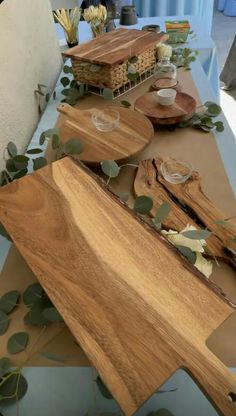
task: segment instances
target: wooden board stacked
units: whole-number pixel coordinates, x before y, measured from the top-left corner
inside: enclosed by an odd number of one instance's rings
[[[14,242],[64,318],[67,324],[117,400],[126,415],[132,415],[178,368],[185,368],[202,388],[220,414],[227,416],[235,416],[236,379],[230,372],[206,347],[205,342],[209,335],[232,314],[233,308],[209,288],[203,276],[199,273],[180,256],[175,249],[124,205],[97,179],[87,169],[66,158],[0,189],[0,220],[9,232]]]

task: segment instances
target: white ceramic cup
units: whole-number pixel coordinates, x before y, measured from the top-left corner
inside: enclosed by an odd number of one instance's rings
[[[174,104],[176,97],[176,90],[170,88],[168,89],[161,89],[158,91],[156,93],[158,103],[164,106],[169,106]]]

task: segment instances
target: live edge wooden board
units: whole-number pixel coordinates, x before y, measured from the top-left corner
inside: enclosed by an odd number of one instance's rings
[[[14,242],[64,318],[66,323],[98,371],[126,415],[131,415],[179,368],[186,369],[206,394],[220,414],[226,416],[236,416],[236,402],[230,400],[229,395],[234,400],[236,392],[236,378],[206,346],[205,341],[214,330],[233,313],[233,308],[207,285],[202,275],[190,265],[154,230],[137,217],[123,204],[97,179],[84,167],[66,158],[0,189],[0,220],[9,232]]]

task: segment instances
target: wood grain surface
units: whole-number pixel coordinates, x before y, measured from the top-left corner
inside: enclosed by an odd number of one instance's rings
[[[138,218],[86,169],[69,158],[65,158],[0,189],[0,220],[9,232],[14,242],[64,318],[72,332],[99,372],[101,376],[127,416],[132,415],[154,392],[165,381],[179,368],[186,369],[203,390],[222,416],[235,416],[236,403],[229,400],[228,393],[236,393],[236,379],[231,373],[206,347],[205,340],[224,320],[231,316],[233,309],[206,285],[205,278],[190,265],[155,231]]]
[[[150,121],[145,117],[132,110],[124,108],[120,106],[104,107],[119,111],[120,117],[119,125],[116,129],[109,132],[102,132],[96,129],[91,118],[93,109],[87,110],[79,110],[74,108],[67,104],[63,103],[58,107],[58,111],[64,115],[64,120],[60,128],[62,143],[73,137],[78,137],[84,145],[84,150],[78,157],[82,162],[93,164],[97,164],[103,160],[114,160],[120,162],[126,161],[142,152],[150,143],[154,136],[154,130]],[[102,110],[101,106],[98,111]]]
[[[133,29],[124,29],[122,28],[111,31],[92,40],[75,47],[63,53],[64,56],[80,60],[88,61],[93,63],[111,66],[122,63],[130,58],[138,55],[168,38],[167,34],[158,34],[156,33]]]
[[[167,125],[176,124],[181,122],[187,120],[192,117],[195,112],[196,108],[196,100],[191,96],[185,93],[177,92],[175,103],[173,105],[167,106],[160,105],[157,100],[156,91],[150,92],[141,96],[135,101],[134,106],[135,110],[143,114],[149,118],[154,124],[158,124]]]
[[[168,202],[171,207],[171,212],[166,218],[163,223],[164,228],[180,231],[188,224],[194,225],[197,228],[203,229],[207,228],[213,232],[207,241],[207,245],[213,255],[219,259],[222,259],[232,265],[235,270],[236,266],[236,258],[234,254],[236,251],[236,243],[232,243],[236,233],[236,224],[232,224],[228,229],[216,224],[216,221],[227,219],[227,215],[217,208],[202,191],[200,174],[194,170],[189,180],[182,184],[174,185],[166,181],[163,177],[160,171],[160,166],[163,160],[161,157],[154,159],[148,159],[141,162],[139,164],[134,184],[134,190],[137,196],[144,195],[152,195],[154,204],[151,214],[155,216],[157,208],[164,202]]]

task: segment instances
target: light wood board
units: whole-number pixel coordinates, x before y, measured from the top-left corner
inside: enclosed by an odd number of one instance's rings
[[[158,34],[156,33],[133,29],[128,29],[120,28],[100,36],[90,41],[77,46],[63,53],[64,56],[80,60],[88,61],[92,63],[111,66],[120,64],[132,57],[139,55],[146,50],[151,48],[169,37],[165,34]]]
[[[185,368],[194,378],[219,412],[225,416],[235,416],[236,404],[229,401],[228,395],[232,392],[236,394],[236,379],[230,372],[206,347],[205,341],[214,330],[232,314],[233,309],[206,285],[204,277],[185,261],[166,241],[121,203],[83,167],[66,158],[0,189],[0,220],[7,229],[16,245],[64,318],[66,323],[99,372],[126,415],[132,415],[154,392],[165,381],[179,368]]]
[[[60,127],[60,134],[62,142],[66,142],[69,138],[78,137],[84,145],[84,150],[78,157],[81,161],[92,164],[98,164],[103,160],[114,160],[118,162],[123,162],[141,153],[150,143],[154,135],[154,130],[152,124],[145,116],[141,115],[134,111],[120,106],[114,107],[104,106],[108,109],[110,108],[119,112],[120,116],[119,124],[113,131],[102,132],[96,129],[92,121],[92,109],[84,110],[79,110],[74,108],[67,104],[63,103],[58,107],[58,111],[65,116],[63,124]],[[98,109],[102,111],[101,107]]]

